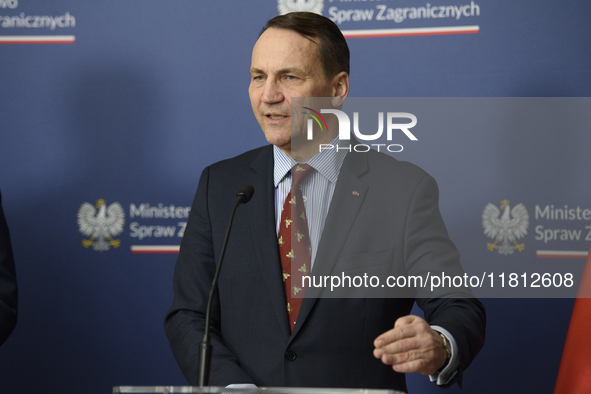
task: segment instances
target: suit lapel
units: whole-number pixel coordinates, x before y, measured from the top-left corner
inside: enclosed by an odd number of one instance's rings
[[[252,226],[251,241],[257,251],[260,272],[267,290],[280,327],[286,339],[290,336],[290,331],[286,307],[277,240],[276,228],[273,175],[274,163],[272,145],[267,149],[263,149],[250,165],[251,172],[249,181],[256,191],[248,205],[253,205],[249,212],[249,218]]]
[[[312,272],[313,276],[327,275],[331,274],[347,238],[348,230],[352,227],[361,207],[368,188],[367,184],[359,177],[368,170],[367,154],[357,153],[348,153],[341,168],[334,192],[317,252]],[[310,287],[306,291],[298,317],[298,323],[295,328],[292,337],[296,334],[309,314],[321,293],[323,289]]]

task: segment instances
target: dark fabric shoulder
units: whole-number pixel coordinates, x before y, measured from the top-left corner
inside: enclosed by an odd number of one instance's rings
[[[240,165],[247,166],[259,159],[264,159],[268,158],[273,155],[273,145],[267,145],[243,153],[237,156],[219,161],[210,165],[210,168],[215,171],[223,170],[229,168],[233,169]]]
[[[404,172],[408,176],[414,176],[420,178],[429,175],[427,172],[420,167],[412,163],[407,161],[403,161],[399,160],[394,157],[382,152],[378,152],[374,150],[368,151],[369,160],[375,165],[382,165],[386,168],[390,168],[397,169]]]

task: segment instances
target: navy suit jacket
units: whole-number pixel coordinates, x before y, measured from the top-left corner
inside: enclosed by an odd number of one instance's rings
[[[237,210],[213,303],[211,328],[213,355],[210,384],[252,383],[261,386],[388,388],[406,391],[404,375],[396,372],[373,357],[373,342],[377,336],[392,328],[397,318],[409,314],[415,300],[411,298],[324,298],[314,289],[307,289],[294,331],[290,334],[279,259],[274,210],[273,160],[272,146],[266,146],[210,166],[203,171],[187,225],[174,275],[174,301],[165,318],[165,330],[175,357],[189,383],[197,385],[199,345],[203,338],[205,310],[213,276],[237,191],[246,184],[251,184],[255,191],[251,201]],[[458,252],[448,236],[438,208],[438,190],[433,178],[416,166],[373,151],[347,154],[341,169],[311,275],[348,272],[354,275],[373,265],[384,273],[419,273],[436,264],[447,272],[461,272]],[[453,380],[461,380],[461,371],[468,366],[484,342],[485,315],[483,306],[475,299],[417,298],[417,303],[424,311],[428,324],[443,326],[454,336],[460,350],[460,372]]]

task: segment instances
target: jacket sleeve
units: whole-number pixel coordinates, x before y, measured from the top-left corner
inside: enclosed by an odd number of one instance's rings
[[[439,191],[435,180],[427,174],[416,187],[408,212],[405,233],[405,258],[407,269],[414,273],[424,274],[428,271],[431,275],[464,276],[464,271],[460,263],[460,255],[452,241],[450,240],[438,206]],[[456,375],[444,388],[457,382],[461,386],[462,374],[476,356],[484,344],[485,336],[486,315],[483,304],[474,296],[469,288],[441,288],[435,293],[428,290],[418,294],[417,304],[425,313],[425,319],[431,325],[443,327],[452,335],[458,346],[460,364]]]
[[[0,197],[0,345],[2,345],[13,331],[17,321],[17,306],[18,298],[16,278],[15,267],[8,228],[2,208],[1,203],[1,194]]]

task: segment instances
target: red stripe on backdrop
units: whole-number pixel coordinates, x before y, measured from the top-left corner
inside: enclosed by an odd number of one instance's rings
[[[537,255],[538,258],[560,258],[579,259],[583,259],[587,257],[588,256],[576,255],[568,255],[555,254],[551,255]]]
[[[179,252],[180,251],[166,250],[132,250],[132,253],[135,254],[178,254]]]
[[[479,26],[462,26],[458,27],[424,28],[381,29],[355,30],[343,30],[342,32],[345,38],[363,38],[386,37],[397,37],[420,36],[445,35],[470,34],[478,34],[480,29]]]
[[[148,245],[150,246],[142,245],[132,245],[130,249],[133,254],[178,254],[179,252],[180,246],[174,245]]]
[[[65,37],[39,36],[0,36],[0,44],[75,44],[75,37],[71,36]]]
[[[446,35],[471,34],[476,34],[480,31],[450,31],[448,32],[426,32],[404,33],[386,33],[364,34],[359,34],[349,33],[343,36],[346,38],[363,38],[386,37],[398,37],[421,36]]]

